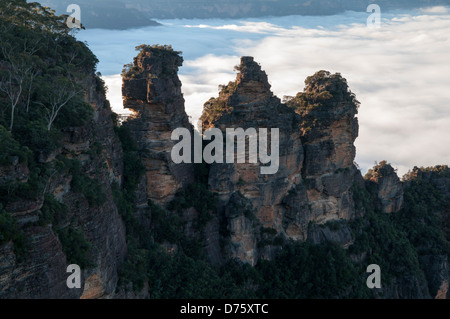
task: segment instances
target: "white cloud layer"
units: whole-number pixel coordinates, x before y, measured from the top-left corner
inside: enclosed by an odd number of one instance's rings
[[[175,50],[182,50],[185,61],[180,73],[187,111],[196,125],[204,103],[212,96],[217,96],[218,86],[234,79],[233,66],[239,63],[239,57],[245,55],[254,56],[268,74],[273,92],[281,98],[285,95],[294,95],[303,89],[305,78],[322,69],[341,73],[348,81],[350,87],[361,103],[359,115],[360,133],[356,142],[357,152],[357,161],[364,173],[376,161],[387,160],[403,174],[415,165],[424,166],[450,163],[450,10],[444,6],[404,13],[396,12],[382,14],[382,26],[378,29],[367,28],[365,24],[368,14],[351,12],[341,15],[325,17],[305,17],[293,16],[261,19],[231,20],[178,20],[162,21],[165,26],[122,31],[90,30],[81,32],[78,37],[87,41],[100,61],[99,67],[109,88],[108,97],[117,113],[125,113],[122,108],[120,72],[124,63],[130,62],[135,54],[134,46],[143,43],[172,44]]]

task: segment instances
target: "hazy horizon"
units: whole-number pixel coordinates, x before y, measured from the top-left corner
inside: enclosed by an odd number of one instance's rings
[[[364,174],[377,161],[386,160],[396,168],[401,176],[414,166],[427,166],[450,163],[450,153],[442,145],[449,145],[450,111],[446,104],[450,99],[448,75],[450,62],[445,53],[450,50],[450,39],[446,32],[450,26],[450,11],[447,6],[405,11],[382,12],[382,27],[377,29],[368,28],[366,23],[369,13],[352,12],[331,16],[296,16],[236,19],[191,19],[159,20],[162,26],[117,31],[100,29],[90,29],[79,32],[76,38],[87,42],[100,61],[98,69],[103,75],[109,88],[108,97],[115,112],[125,113],[122,106],[120,73],[124,64],[129,63],[136,54],[134,47],[140,44],[171,44],[175,50],[183,51],[184,62],[179,74],[186,103],[186,110],[195,126],[204,104],[211,96],[218,96],[218,86],[235,79],[233,66],[239,63],[240,57],[245,55],[254,56],[268,75],[274,94],[282,99],[284,95],[294,95],[303,89],[305,78],[321,69],[341,73],[361,103],[358,116],[360,128],[356,144],[357,151],[356,160]]]

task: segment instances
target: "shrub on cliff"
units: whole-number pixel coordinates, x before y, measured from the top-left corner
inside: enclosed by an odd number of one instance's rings
[[[11,165],[13,161],[12,162],[13,157],[17,157],[19,163],[27,162],[30,158],[31,152],[27,147],[21,146],[19,142],[15,140],[10,132],[4,127],[0,125],[0,165]]]
[[[13,217],[7,212],[3,208],[3,206],[0,202],[0,246],[10,241],[12,241],[14,245],[14,252],[19,262],[23,260],[27,252],[27,243],[23,231],[19,227],[17,223]]]
[[[219,86],[220,91],[219,93],[219,97],[216,98],[212,97],[206,102],[204,104],[202,114],[199,119],[202,123],[204,129],[209,128],[214,123],[224,114],[230,114],[234,108],[227,104],[228,96],[233,93],[236,87],[236,82],[230,81],[227,85],[223,85]]]
[[[346,79],[342,77],[340,73],[331,74],[330,72],[322,70],[310,76],[305,80],[305,87],[303,91],[298,93],[295,97],[287,97],[286,101],[286,105],[294,109],[297,113],[301,115],[302,119],[300,127],[305,135],[315,126],[330,120],[327,116],[331,109],[335,110],[336,117],[346,113],[351,113],[356,114],[360,104],[353,93],[349,89]]]
[[[57,229],[58,238],[61,242],[63,249],[69,263],[78,264],[82,269],[88,268],[94,266],[90,260],[88,256],[89,251],[91,248],[91,243],[84,238],[83,232],[72,227],[65,227],[67,228]]]
[[[141,58],[146,55],[151,56],[164,56],[168,57],[170,56],[174,56],[180,59],[182,52],[173,50],[172,45],[162,45],[156,44],[152,45],[142,44],[135,47],[135,50],[139,52],[133,63],[125,64],[122,70],[122,77],[126,79],[130,79],[140,75],[141,71],[139,65],[138,67],[137,61]],[[162,75],[169,75],[165,69],[163,64]],[[153,78],[158,76],[156,74],[152,74]]]

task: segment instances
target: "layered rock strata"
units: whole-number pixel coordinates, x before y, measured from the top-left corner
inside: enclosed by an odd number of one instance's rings
[[[228,249],[231,255],[254,265],[258,258],[270,258],[276,246],[271,244],[277,237],[305,241],[308,236],[308,226],[310,222],[321,224],[331,220],[351,219],[354,214],[351,186],[359,172],[354,165],[355,148],[353,144],[358,132],[358,125],[355,116],[357,112],[357,103],[346,96],[350,94],[344,80],[339,77],[335,84],[331,75],[327,73],[316,75],[325,84],[317,87],[309,86],[303,94],[320,94],[326,90],[329,95],[330,105],[318,104],[314,111],[310,108],[302,109],[301,99],[297,96],[286,105],[270,91],[270,86],[266,74],[252,57],[243,57],[238,68],[239,72],[235,81],[223,87],[217,98],[213,98],[206,102],[201,121],[203,130],[214,127],[218,128],[225,134],[227,128],[269,128],[279,128],[279,170],[274,174],[260,174],[261,162],[253,163],[214,163],[210,165],[209,186],[212,191],[220,194],[222,208],[218,209],[226,216],[230,235]],[[342,244],[347,246],[350,241],[348,235],[344,235]],[[248,160],[248,141],[245,155]],[[274,235],[268,240],[267,232]],[[259,242],[270,243],[263,246]],[[306,130],[306,125],[312,126]],[[319,234],[316,238],[322,238]]]
[[[171,151],[176,142],[171,140],[172,131],[178,128],[186,128],[193,133],[193,127],[190,123],[184,108],[184,99],[181,90],[181,83],[177,75],[178,67],[182,65],[183,59],[176,51],[148,47],[142,49],[130,67],[123,76],[123,89],[124,107],[135,112],[124,124],[129,129],[141,152],[141,159],[146,169],[147,197],[159,203],[165,203],[172,199],[174,194],[184,185],[193,181],[193,165],[174,164],[171,158]]]

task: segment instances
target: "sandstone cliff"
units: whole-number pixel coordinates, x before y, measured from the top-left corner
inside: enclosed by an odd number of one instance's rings
[[[257,242],[270,243],[261,229],[272,229],[273,237],[287,238],[303,241],[308,238],[308,226],[311,222],[323,224],[328,221],[341,219],[350,220],[354,214],[354,206],[350,189],[359,172],[354,165],[355,148],[353,143],[357,136],[358,126],[355,116],[357,112],[357,103],[349,91],[344,80],[337,76],[324,72],[316,74],[309,82],[305,92],[300,93],[286,105],[271,93],[266,73],[261,68],[251,57],[243,57],[238,68],[239,73],[235,82],[231,82],[221,90],[218,98],[212,99],[205,103],[205,108],[201,118],[203,130],[216,126],[225,133],[226,128],[278,128],[280,133],[279,142],[279,169],[274,175],[264,175],[259,172],[260,163],[211,164],[209,175],[209,186],[212,191],[220,194],[222,209],[226,216],[230,233],[229,249],[232,256],[255,265],[259,257],[271,258],[272,245],[262,246]],[[236,198],[240,198],[240,206],[246,206],[242,201],[249,201],[248,215],[242,215],[236,207]],[[311,102],[305,107],[304,98],[315,99],[318,94],[327,98],[310,108]],[[351,240],[348,235],[340,237],[346,246]],[[248,217],[254,214],[255,219]]]
[[[83,125],[62,127],[59,146],[50,151],[37,149],[34,166],[23,159],[29,153],[0,159],[1,225],[10,225],[24,237],[17,236],[0,245],[0,298],[146,298],[156,296],[194,296],[191,288],[209,282],[203,294],[216,297],[218,292],[210,288],[230,284],[231,291],[240,285],[245,296],[268,296],[263,284],[275,272],[284,272],[286,267],[307,271],[308,277],[293,276],[298,284],[292,296],[303,295],[311,281],[320,284],[324,279],[314,271],[322,263],[349,282],[336,297],[359,296],[382,298],[448,298],[448,259],[450,184],[448,167],[414,168],[401,182],[392,166],[384,161],[377,165],[363,178],[356,166],[354,142],[358,135],[358,102],[341,75],[320,71],[305,80],[305,90],[283,102],[271,92],[267,75],[252,57],[242,57],[236,80],[222,87],[218,97],[206,101],[201,119],[202,133],[214,127],[225,133],[227,128],[269,129],[269,144],[275,128],[279,130],[279,158],[275,174],[263,174],[261,157],[251,164],[249,148],[253,135],[249,135],[244,153],[237,153],[231,163],[174,164],[170,156],[176,141],[171,140],[172,130],[185,127],[193,136],[194,130],[186,114],[177,71],[183,60],[179,53],[166,46],[147,46],[143,45],[133,63],[126,66],[123,75],[124,106],[135,112],[121,127],[114,127],[113,116],[96,77],[90,73],[83,78],[84,99],[94,111],[90,120]],[[347,267],[357,272],[372,263],[380,263],[385,277],[382,289],[368,292],[356,273],[350,276]],[[66,267],[75,258],[83,264],[82,289],[68,289]],[[46,179],[37,193],[27,192],[36,183],[36,175]],[[14,148],[19,149],[11,134],[0,131]],[[25,237],[28,244],[28,253],[20,253]],[[220,281],[224,273],[228,275],[226,282]],[[242,280],[241,272],[251,276]]]
[[[175,51],[153,47],[144,47],[125,72],[123,78],[123,87],[124,107],[135,112],[124,124],[129,129],[141,152],[141,159],[146,169],[147,197],[159,203],[167,203],[183,185],[193,181],[193,169],[191,165],[175,165],[170,157],[170,152],[175,143],[171,138],[171,134],[174,129],[181,127],[187,128],[193,133],[193,128],[184,109],[184,100],[181,90],[181,83],[177,75],[178,67],[182,65],[183,58]]]

